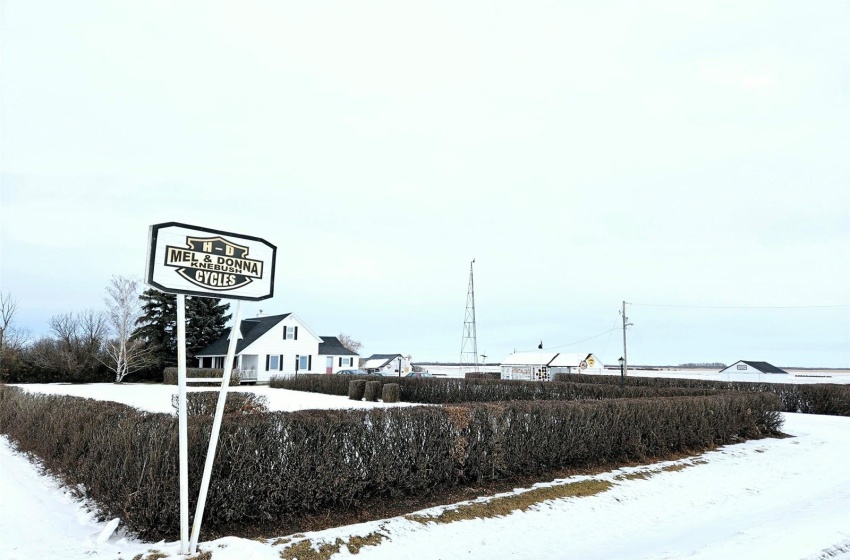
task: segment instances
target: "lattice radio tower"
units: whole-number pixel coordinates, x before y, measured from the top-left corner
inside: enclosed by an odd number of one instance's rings
[[[461,372],[462,374],[465,367],[474,367],[473,371],[478,371],[478,358],[476,330],[473,271],[474,259],[470,262],[470,271],[462,342],[460,358]]]

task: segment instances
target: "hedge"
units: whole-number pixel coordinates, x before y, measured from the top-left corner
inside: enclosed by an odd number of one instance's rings
[[[349,384],[354,381],[387,383],[391,382],[400,386],[400,401],[427,404],[446,404],[476,402],[504,402],[518,400],[566,400],[679,396],[693,396],[715,394],[717,390],[698,388],[663,388],[610,385],[603,387],[594,385],[554,383],[543,381],[513,381],[507,380],[444,378],[403,378],[374,376],[314,375],[303,375],[296,378],[273,378],[270,387],[338,395],[350,395]]]
[[[295,376],[272,376],[269,383],[270,387],[343,396],[348,394],[349,382],[355,380],[371,381],[392,379],[392,382],[397,382],[399,378],[387,378],[382,376],[366,375],[359,376],[328,374],[304,374]]]
[[[772,393],[778,396],[781,404],[781,411],[789,412],[843,416],[850,416],[850,385],[828,384],[800,384],[706,380],[695,379],[625,376],[625,385],[632,387],[638,387],[707,389],[723,391]],[[620,383],[621,376],[576,374],[556,374],[555,380],[560,382],[594,384]]]
[[[210,378],[210,383],[220,383],[224,372],[223,368],[187,368],[186,372],[187,378]],[[163,370],[163,384],[177,385],[178,381],[178,367],[168,367]],[[238,370],[233,369],[229,385],[238,385],[240,381]]]
[[[228,392],[224,407],[224,414],[247,414],[268,411],[267,397],[250,392]],[[218,390],[207,390],[205,391],[193,391],[187,392],[187,416],[198,415],[213,415],[216,410],[220,393]],[[178,407],[178,394],[173,394],[171,400],[172,407],[177,414]]]
[[[550,473],[567,468],[589,467],[661,457],[672,452],[696,452],[711,446],[776,434],[781,424],[776,396],[756,393],[728,393],[709,396],[611,400],[486,403],[440,407],[429,406],[358,410],[323,410],[226,415],[223,421],[204,522],[206,535],[240,534],[253,529],[281,526],[334,510],[364,510],[379,500],[427,496],[434,491],[487,481]],[[120,517],[129,529],[145,539],[176,539],[179,530],[177,468],[177,419],[173,415],[145,413],[121,404],[66,396],[29,394],[16,387],[0,386],[0,428],[25,452],[33,452],[47,468],[74,489],[81,484],[107,517]],[[206,416],[189,417],[189,472],[191,500],[197,495],[212,419]]]

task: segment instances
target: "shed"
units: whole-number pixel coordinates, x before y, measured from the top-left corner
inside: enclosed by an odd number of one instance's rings
[[[557,357],[549,364],[551,376],[557,373],[604,374],[604,364],[593,353],[559,353]]]
[[[776,374],[787,374],[788,372],[767,362],[759,361],[750,361],[740,360],[721,370],[719,373],[753,373]]]
[[[549,373],[549,364],[558,356],[558,352],[544,351],[542,350],[537,352],[515,352],[504,359],[500,365],[501,371],[501,379],[514,380],[550,380]]]
[[[585,373],[600,374],[604,372],[604,365],[593,353],[561,353],[541,350],[537,352],[516,352],[505,358],[500,365],[502,379],[527,380],[551,380],[553,375],[557,373]]]
[[[385,375],[406,375],[412,371],[411,361],[411,356],[404,356],[401,354],[374,354],[365,359],[361,367],[370,373]]]

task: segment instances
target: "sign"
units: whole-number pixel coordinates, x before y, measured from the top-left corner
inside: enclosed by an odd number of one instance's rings
[[[580,369],[585,369],[588,367],[588,363],[589,362],[582,360],[579,365]]]
[[[738,364],[736,367],[737,370],[747,370],[747,367],[749,367],[745,364]]]
[[[587,360],[587,365],[591,367],[593,367],[595,363],[594,359],[591,357],[590,356]]]
[[[199,296],[258,301],[272,297],[274,289],[275,246],[260,238],[174,222],[150,225],[146,275],[146,283],[165,292]]]

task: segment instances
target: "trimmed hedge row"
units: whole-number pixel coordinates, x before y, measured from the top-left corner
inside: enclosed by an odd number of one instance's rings
[[[695,452],[713,445],[776,434],[781,424],[776,396],[753,393],[728,393],[709,396],[570,402],[563,401],[488,403],[441,407],[426,406],[362,410],[330,410],[226,415],[222,427],[204,521],[206,534],[238,534],[251,527],[283,526],[322,512],[367,508],[377,500],[422,495],[464,484],[552,472],[557,470],[643,460],[673,452]],[[15,441],[21,451],[34,453],[48,469],[73,488],[81,484],[106,516],[121,518],[130,529],[146,539],[176,539],[179,529],[177,420],[173,415],[144,413],[122,404],[65,396],[29,394],[19,388],[0,386],[0,429]],[[189,418],[190,499],[197,495],[212,418],[195,416]]]
[[[210,383],[220,383],[224,372],[223,368],[187,368],[186,372],[187,378],[210,378]],[[163,370],[163,384],[170,385],[177,385],[178,381],[178,367],[168,367]],[[238,385],[240,382],[238,371],[233,369],[230,380],[230,385]]]
[[[248,414],[268,411],[267,397],[249,392],[228,392],[224,407],[224,414]],[[206,391],[195,391],[187,392],[187,416],[198,415],[213,415],[216,410],[220,392],[216,390],[208,390]],[[178,395],[174,394],[171,399],[171,403],[176,415],[178,409]]]
[[[353,380],[373,381],[378,380],[384,380],[388,382],[397,382],[402,378],[367,375],[359,376],[330,374],[305,374],[296,376],[272,376],[268,385],[272,388],[278,388],[343,396],[348,394],[349,382]]]
[[[708,389],[722,391],[771,393],[778,396],[781,404],[781,411],[825,415],[850,416],[850,385],[828,384],[801,384],[749,382],[671,378],[626,376],[625,380],[626,386],[637,387]],[[620,382],[620,376],[575,374],[556,374],[555,380],[561,382],[605,385]]]
[[[467,372],[463,375],[465,379],[501,379],[501,372]]]
[[[717,390],[698,388],[665,388],[606,385],[552,383],[541,381],[516,381],[481,379],[439,378],[404,378],[372,376],[367,377],[335,375],[305,375],[297,377],[273,378],[270,387],[338,395],[351,395],[349,385],[350,381],[364,381],[367,388],[370,383],[391,383],[400,385],[400,401],[427,404],[448,404],[478,402],[503,402],[521,400],[569,400],[687,396],[697,396],[715,394]],[[376,392],[380,394],[380,385]]]

